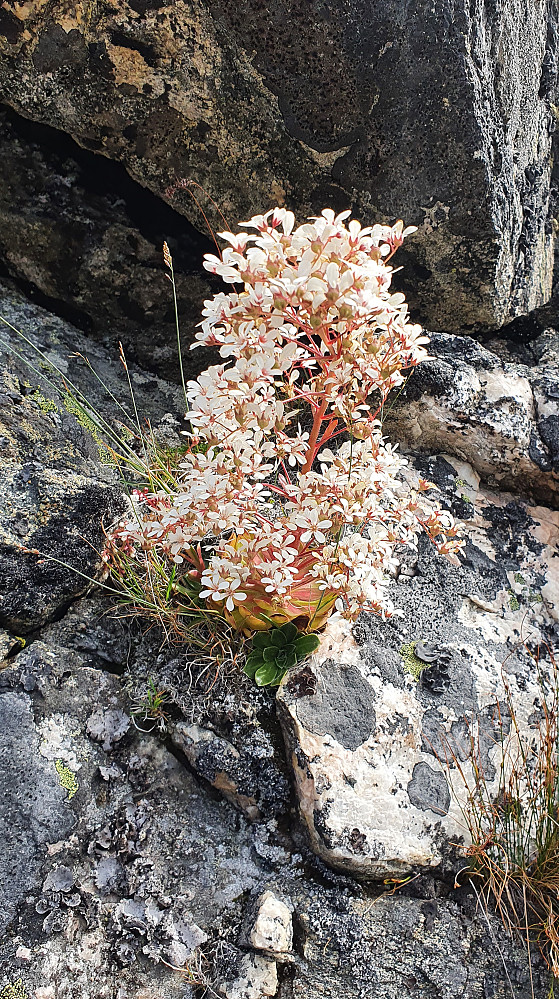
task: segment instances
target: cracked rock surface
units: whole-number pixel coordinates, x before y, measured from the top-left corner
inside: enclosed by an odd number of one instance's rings
[[[430,334],[429,358],[417,368],[386,418],[385,432],[412,454],[446,452],[461,458],[472,466],[483,481],[494,487],[533,496],[536,500],[556,506],[559,493],[559,334],[550,327],[523,349],[522,363],[506,355],[504,359],[468,337],[439,333]],[[496,341],[495,349],[506,348],[506,343]]]
[[[335,874],[312,857],[290,802],[278,818],[263,816],[252,822],[168,750],[156,734],[139,733],[133,726],[109,748],[91,735],[91,721],[100,712],[129,712],[130,706],[120,675],[93,667],[95,642],[105,643],[106,609],[84,597],[61,622],[49,626],[0,673],[0,711],[9,723],[3,732],[2,785],[8,789],[1,811],[9,824],[2,859],[3,913],[6,924],[0,948],[0,986],[22,979],[28,996],[40,999],[98,999],[120,993],[135,999],[189,996],[187,976],[171,969],[199,967],[219,997],[253,999],[267,994],[287,999],[400,997],[404,980],[410,996],[420,996],[424,987],[447,999],[460,995],[475,999],[488,982],[504,988],[506,978],[493,944],[497,940],[516,979],[519,997],[529,997],[529,971],[525,953],[506,938],[496,920],[489,930],[472,897],[452,890],[452,879],[426,874],[405,895],[383,898],[380,890]],[[110,628],[120,630],[121,657],[135,658],[125,626],[111,623],[108,637],[115,657],[120,646]],[[87,649],[81,648],[81,621],[92,638]],[[266,713],[273,719],[275,702],[269,697]],[[543,973],[535,964],[536,985]]]
[[[101,567],[98,552],[103,542],[103,525],[108,527],[125,508],[122,492],[106,463],[107,456],[91,423],[78,412],[68,394],[54,392],[49,382],[48,361],[57,367],[61,377],[78,385],[89,401],[110,420],[114,418],[114,405],[76,351],[81,348],[109,389],[126,403],[125,376],[118,369],[117,359],[44,310],[33,307],[7,285],[0,288],[0,314],[32,342],[28,345],[2,322],[0,326],[0,443],[2,448],[0,534],[0,626],[17,635],[27,634],[51,619],[89,587],[89,579],[98,575]],[[168,410],[179,411],[176,388],[140,371],[134,377],[135,392],[145,417],[161,418]],[[54,563],[21,550],[30,548],[59,561]]]
[[[162,259],[163,240],[167,240],[173,259],[183,335],[186,340],[199,320],[203,301],[212,294],[212,279],[202,266],[203,253],[215,250],[213,243],[161,200],[133,181],[122,166],[86,150],[56,129],[38,126],[0,105],[0,142],[4,164],[0,178],[0,258],[8,273],[35,290],[83,328],[118,351],[118,340],[123,342],[129,359],[176,379],[177,359],[175,319]],[[203,348],[194,355],[185,350],[183,364],[192,366],[193,374],[210,363],[208,349]]]
[[[80,582],[65,590],[56,574],[44,585],[43,568],[11,542],[10,559],[28,585],[25,605],[12,575],[2,577],[2,599],[12,600],[0,633],[0,831],[1,991],[20,983],[27,999],[201,999],[206,988],[222,999],[426,999],[504,997],[511,979],[518,999],[547,996],[547,973],[537,958],[508,937],[497,920],[480,912],[467,881],[455,888],[460,836],[440,748],[450,738],[460,760],[467,751],[464,723],[475,717],[488,766],[495,766],[494,698],[499,695],[499,665],[522,636],[528,642],[556,635],[558,581],[552,552],[557,543],[558,513],[511,492],[489,491],[473,467],[447,449],[445,453],[415,457],[421,475],[439,484],[445,504],[469,524],[469,543],[460,566],[449,565],[422,546],[401,563],[392,598],[405,614],[388,622],[362,616],[351,637],[330,628],[319,655],[289,677],[279,694],[255,688],[232,661],[216,673],[200,651],[163,644],[161,635],[116,618],[110,600],[99,591],[85,594]],[[44,513],[21,473],[30,459],[39,488],[51,471],[66,476],[68,504],[78,475],[119,497],[94,438],[49,390],[40,367],[35,381],[15,353],[22,345],[13,335],[5,349],[0,431],[5,439],[6,471],[27,498],[28,538]],[[1,307],[16,327],[24,327],[86,392],[97,393],[88,368],[71,354],[86,353],[116,393],[122,393],[118,366],[107,352],[6,287]],[[173,443],[181,404],[174,387],[142,371],[136,376],[140,407]],[[507,675],[525,717],[533,706],[533,684],[520,651],[507,659]],[[164,726],[143,725],[134,711],[149,679],[166,694]],[[419,682],[405,670],[407,659],[425,657]],[[414,878],[391,894],[395,881],[410,870]],[[14,630],[27,614],[26,636]]]
[[[470,842],[465,816],[469,794],[475,786],[473,766],[481,766],[489,793],[497,794],[502,740],[511,731],[510,696],[521,736],[529,742],[543,691],[533,664],[536,648],[557,647],[559,632],[559,576],[554,556],[559,540],[559,513],[515,503],[512,496],[492,494],[457,483],[458,469],[440,460],[425,463],[424,472],[438,474],[449,502],[465,503],[461,490],[469,489],[468,545],[456,566],[440,558],[426,539],[421,539],[410,573],[401,572],[391,591],[398,614],[387,621],[363,614],[353,629],[331,619],[316,654],[284,680],[278,693],[280,716],[297,788],[298,806],[315,851],[330,865],[364,878],[397,877],[411,873],[415,867],[460,867]],[[463,476],[466,466],[456,462]],[[472,485],[476,474],[469,468]]]

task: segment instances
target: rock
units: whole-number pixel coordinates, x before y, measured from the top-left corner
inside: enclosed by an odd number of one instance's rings
[[[240,751],[233,745],[210,730],[179,722],[171,728],[172,741],[184,754],[197,773],[206,779],[230,801],[237,805],[250,819],[260,818],[264,812],[270,814],[273,808],[274,784],[277,789],[278,804],[284,804],[287,788],[278,787],[283,778],[274,771],[273,751],[270,746],[256,746],[257,733],[253,733],[255,738],[253,744]]]
[[[120,491],[113,486],[90,477],[47,469],[40,463],[31,462],[25,466],[2,467],[4,505],[0,527],[0,624],[16,633],[27,633],[53,617],[59,610],[88,589],[92,580],[99,575],[102,565],[100,554],[103,544],[103,524],[111,524],[124,508]],[[22,546],[29,554],[21,553]]]
[[[86,727],[87,734],[92,738],[102,743],[103,749],[107,752],[111,751],[116,743],[122,739],[130,727],[130,716],[117,707],[106,710],[99,709],[89,717]]]
[[[436,555],[427,541],[421,541],[413,575],[401,575],[391,594],[399,614],[386,622],[364,614],[356,625],[356,641],[343,621],[330,620],[319,649],[304,666],[285,677],[278,694],[281,721],[295,779],[300,813],[314,851],[329,865],[363,878],[403,877],[414,868],[453,867],[455,860],[454,844],[470,845],[464,815],[475,781],[472,766],[481,766],[490,793],[497,794],[501,742],[511,728],[511,698],[522,736],[531,739],[530,720],[542,696],[531,650],[540,647],[544,672],[545,642],[554,647],[559,617],[559,576],[552,553],[559,537],[559,514],[527,507],[479,491],[468,499],[471,509],[465,555],[455,567]]]
[[[559,424],[559,355],[553,348],[558,335],[549,329],[530,347],[535,364],[506,363],[470,338],[440,333],[431,334],[430,357],[414,371],[405,389],[389,409],[385,422],[386,433],[412,454],[441,452],[456,456],[471,465],[484,482],[495,488],[515,491],[544,503],[556,504],[559,493],[559,455],[556,428]]]
[[[0,857],[0,929],[4,932],[15,912],[39,876],[46,843],[63,838],[71,831],[74,816],[65,804],[65,793],[60,784],[56,771],[40,753],[38,733],[35,729],[28,695],[0,687],[0,766],[5,797],[0,814],[0,832],[3,846]]]
[[[87,589],[102,569],[103,526],[108,527],[125,508],[122,490],[107,463],[109,455],[91,421],[76,409],[69,394],[55,392],[49,380],[49,362],[58,368],[62,377],[78,386],[93,407],[113,421],[115,403],[102,389],[84,360],[86,356],[114,396],[127,405],[126,377],[119,370],[118,357],[95,345],[68,324],[31,305],[7,287],[0,290],[0,315],[31,340],[28,344],[4,323],[0,323],[0,359],[4,366],[0,380],[0,435],[4,458],[0,475],[4,502],[0,517],[0,627],[17,635],[26,634],[52,618]],[[169,408],[177,413],[176,389],[140,371],[133,375],[140,413],[160,419]],[[170,439],[181,440],[175,428],[169,427]],[[33,344],[42,351],[39,356],[33,349]]]
[[[413,305],[431,328],[496,327],[547,302],[551,289],[553,240],[549,202],[553,117],[551,107],[557,69],[555,11],[549,0],[537,5],[519,0],[473,12],[467,3],[442,2],[433,7],[417,0],[405,10],[391,0],[372,6],[357,0],[325,8],[317,3],[280,7],[248,0],[241,6],[215,0],[210,5],[127,2],[69,9],[60,0],[46,7],[40,0],[30,0],[23,10],[3,12],[1,99],[23,115],[70,134],[81,146],[122,163],[139,183],[165,198],[200,225],[198,209],[186,194],[174,198],[169,187],[193,179],[217,204],[232,226],[248,215],[287,201],[302,216],[325,207],[346,208],[350,202],[364,223],[402,216],[420,229],[399,263],[406,263],[405,282]],[[211,218],[220,229],[224,223],[211,208]]]
[[[23,854],[23,840],[6,830],[2,863],[10,872],[26,861],[18,878],[1,877],[7,893],[2,910],[9,923],[18,908],[17,919],[0,947],[0,968],[10,975],[17,946],[28,946],[32,953],[27,981],[37,987],[55,973],[61,989],[79,989],[87,999],[105,995],[117,983],[133,995],[159,996],[164,989],[181,996],[180,981],[161,961],[182,967],[207,938],[205,927],[247,886],[258,883],[258,868],[251,862],[249,846],[236,841],[237,815],[231,812],[232,850],[228,849],[219,816],[228,806],[205,801],[183,767],[152,738],[134,734],[131,748],[112,747],[123,768],[124,782],[107,789],[96,773],[107,760],[105,750],[88,736],[88,722],[95,704],[117,699],[121,713],[123,702],[117,677],[85,667],[78,654],[52,642],[47,645],[39,643],[24,651],[2,675],[1,703],[11,713],[18,733],[27,731],[15,707],[19,697],[25,705],[33,738],[40,747],[33,759],[30,738],[10,746],[5,758],[16,768],[23,753],[32,769],[26,777],[35,796],[22,797],[21,783],[6,781],[12,809],[1,813],[15,831],[21,822],[29,839],[36,835],[35,854]],[[79,793],[68,802],[54,763],[59,759],[78,777]],[[30,670],[43,679],[41,692],[17,693]],[[32,919],[42,883],[40,909],[44,917],[39,932]],[[196,844],[192,837],[199,822],[202,839]],[[73,914],[73,893],[77,893],[78,922]],[[12,735],[12,724],[2,725],[2,732]],[[221,828],[215,844],[211,834]],[[40,847],[50,842],[49,854]],[[198,869],[200,886],[194,887]],[[192,809],[193,824],[186,815]]]
[[[288,811],[291,792],[290,780],[285,760],[278,748],[283,741],[276,715],[274,699],[250,682],[241,669],[235,651],[217,664],[214,656],[203,649],[161,648],[160,635],[147,632],[135,645],[134,656],[130,658],[124,676],[136,699],[142,699],[149,679],[165,694],[172,713],[179,713],[183,720],[168,722],[167,729],[172,743],[200,778],[208,782],[253,821],[264,819],[280,819]]]
[[[310,895],[298,905],[297,916],[303,938],[302,951],[303,962],[295,977],[293,995],[298,999],[315,999],[319,996],[353,999],[411,998],[424,990],[445,999],[475,999],[486,988],[495,995],[499,994],[484,966],[489,953],[495,953],[506,938],[501,928],[487,933],[482,941],[475,943],[456,921],[457,907],[439,894],[423,900],[398,894],[390,898],[354,898],[333,893]],[[519,996],[531,996],[529,978],[521,972],[513,987]],[[545,996],[545,988],[534,982],[534,994]]]
[[[11,654],[20,649],[25,645],[25,640],[12,635],[5,631],[0,629],[0,668],[2,668]]]
[[[219,985],[219,993],[229,999],[262,999],[269,996],[276,996],[278,985],[276,965],[274,961],[265,958],[257,954],[240,954],[236,970],[236,977]]]
[[[468,999],[507,988],[501,953],[520,999],[530,999],[530,979],[543,996],[546,971],[534,953],[530,972],[526,954],[507,938],[497,920],[476,912],[475,898],[427,875],[413,884],[417,897],[364,898],[359,885],[322,867],[284,832],[288,826],[299,836],[287,802],[281,821],[284,831],[266,815],[249,823],[239,810],[206,789],[154,736],[133,729],[108,752],[86,732],[88,720],[98,709],[128,711],[120,676],[87,664],[102,661],[94,651],[105,627],[112,668],[141,665],[146,645],[115,642],[114,621],[88,598],[75,603],[68,614],[42,630],[41,637],[12,658],[0,676],[2,758],[10,770],[0,814],[8,824],[0,864],[6,925],[0,944],[0,989],[23,978],[28,996],[41,995],[54,980],[60,999],[99,999],[119,995],[128,999],[185,998],[185,977],[167,966],[189,969],[190,979],[222,996],[243,999],[279,994],[288,987],[298,999],[371,999],[378,985],[386,999],[398,999],[414,980],[436,984],[444,999],[459,994]],[[290,944],[291,909],[295,928],[296,960],[281,965]],[[84,627],[96,637],[90,647],[82,648]],[[117,767],[121,776],[105,780],[100,773]],[[230,699],[230,718],[242,698],[236,695]],[[265,698],[266,691],[257,691],[260,715]],[[248,732],[244,712],[238,726]],[[78,789],[70,790],[69,773]]]
[[[481,913],[464,873],[463,888],[454,889],[455,867],[467,863],[455,833],[454,768],[439,764],[446,739],[466,773],[468,743],[462,720],[476,718],[484,765],[496,767],[494,706],[501,660],[508,655],[505,674],[518,702],[521,725],[529,724],[536,687],[521,653],[509,654],[522,638],[531,651],[542,637],[552,642],[559,626],[559,577],[552,554],[559,532],[559,513],[527,505],[511,494],[488,492],[471,466],[448,454],[416,459],[421,475],[440,484],[442,503],[466,520],[469,541],[462,567],[449,566],[422,546],[401,564],[392,595],[405,614],[386,622],[362,616],[351,641],[332,630],[320,656],[291,675],[278,703],[291,754],[286,762],[274,693],[251,685],[232,654],[216,663],[212,650],[167,645],[155,627],[147,631],[115,615],[111,600],[99,592],[59,605],[47,624],[40,590],[31,588],[26,612],[38,622],[25,644],[6,630],[0,682],[0,742],[4,793],[0,807],[0,924],[0,995],[23,989],[30,999],[192,999],[199,992],[245,999],[275,994],[282,999],[398,999],[427,990],[444,998],[505,995],[511,979],[518,999],[548,994],[548,973],[535,951],[529,957],[490,913]],[[30,450],[40,448],[32,470],[39,483],[78,475],[109,491],[113,472],[100,462],[97,442],[50,390],[40,367],[34,382],[17,354],[22,342],[8,331],[0,393],[0,424],[8,472],[27,480]],[[86,354],[117,397],[123,389],[119,371],[106,350],[7,289],[0,306],[110,418],[112,411],[76,350]],[[180,443],[180,393],[159,379],[140,371],[136,382],[139,404],[170,448]],[[167,731],[139,732],[128,719],[149,677],[168,697]],[[374,792],[383,791],[375,813],[364,793],[363,761],[380,757],[379,732],[389,759]],[[392,838],[401,855],[378,858],[368,832],[383,814],[393,821]],[[550,333],[532,364],[552,362],[556,343]],[[407,885],[402,876],[416,845],[422,867]],[[292,764],[298,773],[299,819],[289,777]],[[396,879],[381,887],[363,882],[374,872],[381,876]],[[386,786],[397,765],[401,779],[394,797]],[[405,823],[415,824],[416,838],[404,841]],[[14,540],[14,564],[23,575],[23,560]],[[308,807],[316,821],[314,841],[306,821]],[[367,781],[380,774],[367,764]],[[406,805],[395,817],[394,799]]]
[[[0,111],[0,140],[3,152],[3,168],[0,183],[0,255],[8,272],[46,297],[51,308],[59,309],[97,338],[103,338],[116,358],[119,340],[123,342],[128,358],[177,381],[179,377],[174,310],[171,289],[163,268],[162,245],[166,239],[172,253],[184,345],[183,362],[188,378],[211,363],[207,348],[190,353],[188,346],[205,300],[217,283],[202,267],[202,255],[215,249],[212,242],[198,233],[186,220],[131,179],[124,167],[85,150],[58,131],[33,124],[2,107]]]
[[[260,813],[254,797],[241,792],[233,774],[239,770],[240,753],[229,742],[216,736],[213,732],[180,722],[172,729],[172,738],[175,745],[184,752],[191,765],[228,799],[239,805],[249,818],[259,818]]]
[[[290,909],[270,891],[266,891],[258,899],[256,903],[256,915],[248,937],[248,944],[257,951],[262,951],[278,960],[289,958],[293,941],[292,915]]]

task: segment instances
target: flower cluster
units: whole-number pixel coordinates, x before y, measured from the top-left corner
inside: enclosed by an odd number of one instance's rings
[[[442,553],[451,554],[461,546],[451,516],[428,505],[421,494],[424,484],[411,491],[401,475],[405,462],[383,438],[380,417],[386,397],[427,354],[421,328],[409,321],[403,294],[391,292],[391,257],[410,231],[400,223],[363,228],[345,212],[337,216],[329,209],[295,229],[293,213],[279,208],[242,224],[249,232],[219,234],[228,245],[221,257],[206,255],[205,267],[236,289],[206,301],[196,343],[217,347],[223,360],[187,384],[192,444],[176,469],[174,489],[136,493],[132,518],[114,529],[107,552],[124,551],[140,560],[153,550],[200,584],[199,597],[222,612],[229,622],[248,633],[292,622],[319,629],[335,606],[353,619],[363,608],[387,614],[392,608],[385,592],[396,545],[415,542],[419,529],[425,529]]]

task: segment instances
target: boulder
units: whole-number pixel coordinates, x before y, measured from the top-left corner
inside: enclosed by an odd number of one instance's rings
[[[559,334],[553,329],[546,329],[524,350],[522,363],[505,350],[505,358],[498,356],[504,345],[502,341],[493,342],[491,351],[470,338],[443,333],[430,333],[429,358],[414,370],[404,388],[387,407],[384,423],[385,433],[410,454],[448,453],[470,464],[482,481],[494,489],[510,490],[543,503],[557,506],[559,491]]]
[[[26,117],[67,132],[83,147],[120,162],[139,183],[170,201],[200,227],[200,212],[189,196],[174,197],[169,188],[191,180],[219,229],[223,223],[208,198],[212,198],[233,227],[245,216],[286,202],[301,216],[326,206],[345,208],[350,204],[365,223],[401,217],[420,228],[400,262],[407,263],[406,284],[412,303],[431,328],[495,327],[546,302],[551,292],[553,243],[549,205],[553,113],[550,105],[557,69],[556,13],[551,1],[512,0],[473,11],[466,1],[431,4],[418,0],[405,7],[393,0],[374,5],[361,1],[275,5],[254,0],[180,3],[135,1],[79,4],[71,12],[66,3],[31,0],[23,6],[2,8],[0,98]]]
[[[559,537],[559,513],[527,507],[502,494],[497,496],[472,488],[446,458],[423,469],[448,478],[447,488],[467,510],[467,548],[456,566],[439,557],[426,539],[420,542],[416,558],[401,567],[391,596],[398,611],[388,622],[363,614],[352,633],[346,622],[330,619],[317,652],[299,670],[288,673],[278,692],[280,716],[296,786],[299,811],[313,850],[329,865],[365,879],[404,877],[415,869],[459,866],[470,843],[466,816],[470,797],[476,786],[475,766],[483,773],[488,795],[499,793],[499,766],[515,713],[520,737],[528,741],[548,681],[553,688],[553,670],[545,651],[555,646],[559,635],[559,574],[553,556]],[[541,653],[541,678],[533,663],[538,647]]]

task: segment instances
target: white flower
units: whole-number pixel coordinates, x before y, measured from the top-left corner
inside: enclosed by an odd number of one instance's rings
[[[230,612],[234,611],[235,604],[247,600],[247,594],[238,588],[243,583],[237,571],[238,567],[224,560],[214,558],[209,569],[202,574],[202,585],[206,588],[200,591],[200,598],[209,598],[218,602],[225,600],[225,607]]]
[[[452,518],[407,486],[404,477],[406,461],[384,440],[377,413],[391,390],[404,382],[402,372],[426,358],[428,339],[417,324],[410,323],[403,294],[391,292],[391,256],[411,231],[400,223],[362,228],[347,210],[337,215],[329,208],[296,228],[293,213],[281,207],[241,224],[249,232],[219,234],[227,245],[221,256],[207,255],[204,266],[238,288],[205,301],[195,344],[217,347],[222,360],[187,384],[193,449],[186,453],[164,488],[134,492],[130,519],[119,524],[109,537],[106,558],[111,565],[111,544],[148,572],[150,557],[184,563],[192,546],[203,539],[213,552],[202,575],[202,598],[215,600],[231,612],[255,585],[281,603],[295,582],[310,578],[337,597],[337,607],[352,618],[364,607],[382,614],[392,611],[386,596],[386,579],[394,564],[394,548],[401,543],[415,544],[419,528],[425,529],[443,553],[458,549]],[[291,428],[299,412],[311,413],[314,431]]]
[[[326,544],[326,536],[324,532],[328,530],[332,525],[331,519],[320,519],[320,513],[318,507],[312,507],[301,511],[292,518],[292,522],[298,527],[303,529],[301,536],[301,542],[306,543],[313,539],[322,544]]]

